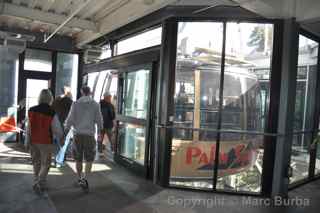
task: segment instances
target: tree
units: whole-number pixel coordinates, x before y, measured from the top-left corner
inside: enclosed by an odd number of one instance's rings
[[[252,47],[256,47],[256,51],[260,52],[264,51],[265,47],[265,30],[264,26],[258,25],[260,26],[255,26],[253,30],[250,35],[250,39],[247,43],[247,45]]]

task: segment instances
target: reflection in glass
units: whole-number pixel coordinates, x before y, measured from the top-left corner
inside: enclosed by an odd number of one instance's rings
[[[26,49],[25,53],[24,68],[25,70],[38,71],[47,72],[51,72],[52,70],[52,53],[48,51],[33,49]]]
[[[120,123],[119,126],[119,136],[120,150],[120,154],[125,157],[135,161],[140,164],[144,165],[145,153],[145,128],[142,126],[131,124],[124,123]]]
[[[77,94],[77,88],[78,68],[78,55],[74,54],[58,53],[57,56],[57,62],[56,83],[56,88],[55,90],[56,96],[63,94],[63,88],[66,87],[70,87],[73,99],[74,100],[76,100]]]
[[[273,25],[267,24],[241,23],[227,23],[224,81],[223,90],[223,99],[220,101],[221,75],[221,67],[223,28],[222,23],[204,22],[179,22],[178,35],[175,99],[175,114],[174,125],[180,127],[173,130],[172,151],[172,159],[186,159],[180,161],[186,166],[173,167],[178,160],[173,160],[171,166],[171,183],[191,187],[212,188],[213,165],[217,162],[210,157],[207,173],[198,173],[203,166],[201,162],[206,162],[206,157],[201,153],[210,153],[215,145],[218,133],[214,130],[219,127],[220,104],[222,105],[221,120],[221,128],[225,129],[264,132],[265,117],[268,110],[269,88],[269,76],[272,52],[273,34]],[[260,192],[263,148],[263,136],[251,135],[221,134],[220,142],[217,189],[256,192]],[[195,147],[189,154],[195,158],[195,164],[186,165],[187,153]],[[206,179],[212,179],[205,184],[200,180]],[[189,128],[201,128],[202,130],[193,130]],[[238,156],[232,156],[237,152]]]
[[[150,75],[151,65],[144,65],[143,69],[139,69],[128,73],[126,73],[124,81],[125,87],[125,93],[123,99],[123,103],[124,115],[142,119],[146,119],[147,115],[148,108],[149,86],[150,82],[149,81]]]
[[[293,127],[294,131],[304,131],[313,130],[314,118],[310,116],[313,110],[313,102],[316,97],[317,61],[318,55],[318,51],[319,43],[316,42],[304,36],[299,35],[299,49],[296,85],[295,110],[294,115],[294,120]],[[298,134],[293,137],[292,145],[291,166],[293,170],[293,175],[290,179],[290,183],[303,179],[308,177],[308,173],[310,160],[310,155],[309,150],[312,140],[310,134]]]
[[[160,45],[161,43],[162,27],[158,27],[158,28],[153,29],[142,33],[124,40],[118,42],[116,46],[117,52],[116,50],[116,55],[118,55],[142,49],[153,46]]]

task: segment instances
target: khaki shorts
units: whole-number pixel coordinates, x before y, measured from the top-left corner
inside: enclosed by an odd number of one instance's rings
[[[82,162],[84,157],[86,162],[93,162],[95,157],[96,151],[96,142],[94,137],[93,136],[83,135],[75,135],[74,137],[74,141],[72,145],[72,150],[75,161],[80,162]]]

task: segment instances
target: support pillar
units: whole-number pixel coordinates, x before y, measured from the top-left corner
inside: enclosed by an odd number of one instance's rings
[[[277,137],[276,143],[275,162],[274,164],[273,181],[271,197],[278,196],[286,197],[288,194],[289,177],[288,170],[290,163],[292,140],[293,126],[295,106],[296,80],[297,73],[298,51],[299,27],[295,19],[284,20],[282,44],[281,80],[280,98],[279,105],[278,130],[277,132],[281,135]]]

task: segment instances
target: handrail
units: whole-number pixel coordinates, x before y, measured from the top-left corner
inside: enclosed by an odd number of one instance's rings
[[[270,133],[254,131],[239,130],[225,129],[220,129],[206,128],[202,128],[184,127],[172,125],[156,125],[156,128],[173,129],[179,129],[195,131],[203,131],[221,133],[233,133],[244,134],[259,135],[275,137],[293,135],[315,133],[319,133],[320,131],[319,129],[315,130],[310,130],[296,131],[289,133],[285,134],[281,133]]]

